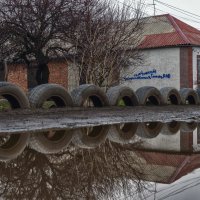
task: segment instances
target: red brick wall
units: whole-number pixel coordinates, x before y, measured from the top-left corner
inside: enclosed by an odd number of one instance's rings
[[[193,150],[193,145],[192,147],[193,143],[193,132],[180,132],[180,142],[181,152],[192,152]]]
[[[24,90],[27,91],[27,70],[26,65],[22,64],[10,64],[8,67],[8,79],[7,81],[18,85],[19,86]]]
[[[193,78],[192,61],[192,47],[183,47],[181,48],[180,49],[180,88],[193,88]]]
[[[63,86],[67,89],[68,83],[68,73],[67,62],[65,61],[53,61],[48,64],[50,73],[49,78],[49,83],[54,83],[59,84]]]
[[[67,88],[68,84],[68,73],[67,62],[65,61],[53,61],[48,64],[50,73],[49,78],[49,83],[54,83],[59,84]],[[10,64],[8,67],[8,81],[18,85],[19,86],[24,90],[27,91],[28,89],[27,70],[26,65],[24,64]]]

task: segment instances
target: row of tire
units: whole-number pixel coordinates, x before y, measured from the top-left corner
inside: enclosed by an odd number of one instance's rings
[[[29,91],[28,96],[16,85],[6,82],[0,82],[0,96],[8,101],[12,109],[21,108],[42,108],[46,101],[51,101],[55,103],[48,108],[57,107],[71,107],[75,106],[84,107],[92,106],[96,107],[111,106],[116,106],[120,105],[120,100],[124,106],[151,105],[156,105],[173,104],[177,105],[182,104],[199,104],[198,92],[188,88],[182,89],[178,91],[174,88],[167,87],[160,90],[153,87],[145,87],[139,88],[135,93],[131,88],[124,86],[117,86],[109,89],[106,94],[97,86],[90,84],[82,85],[75,89],[69,94],[62,86],[55,84],[44,84],[36,87]],[[0,147],[0,160],[8,160],[13,159],[22,153],[22,152],[28,143],[31,148],[43,153],[56,153],[67,147],[71,141],[76,145],[83,148],[94,148],[104,141],[108,134],[110,140],[121,143],[127,142],[131,140],[128,133],[129,131],[132,135],[138,124],[132,123],[120,128],[117,126],[100,126],[89,128],[76,129],[75,134],[73,130],[61,131],[51,131],[40,133],[35,133],[31,135],[20,133],[22,134],[11,135]],[[155,123],[153,127],[145,125],[148,129],[144,135],[151,137],[155,131],[159,129],[161,123]],[[120,129],[122,134],[115,134],[119,132]],[[144,132],[145,128],[139,132]],[[151,132],[148,130],[152,129]]]

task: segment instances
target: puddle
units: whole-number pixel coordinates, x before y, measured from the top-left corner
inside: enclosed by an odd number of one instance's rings
[[[200,174],[200,132],[199,125],[195,122],[178,122],[174,121],[169,123],[152,122],[140,123],[126,123],[109,126],[100,126],[91,128],[74,129],[74,135],[72,141],[67,148],[56,154],[44,154],[28,147],[17,158],[7,162],[0,162],[0,190],[2,199],[85,199],[89,200],[98,199],[146,199],[150,200],[157,199],[188,199],[187,197],[194,199],[199,196]],[[56,141],[49,138],[54,142]]]

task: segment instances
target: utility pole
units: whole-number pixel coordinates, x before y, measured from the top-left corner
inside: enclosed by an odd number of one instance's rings
[[[153,4],[152,4],[154,8],[154,17],[155,15],[156,9],[155,5],[156,7],[155,1],[153,0]]]

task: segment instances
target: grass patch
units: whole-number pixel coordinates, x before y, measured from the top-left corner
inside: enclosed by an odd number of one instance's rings
[[[0,111],[9,110],[11,109],[11,105],[10,104],[7,100],[3,99],[0,99]]]
[[[117,106],[126,106],[124,100],[122,99],[121,98],[118,102]]]
[[[45,101],[42,106],[42,108],[47,109],[57,107],[54,101]]]

